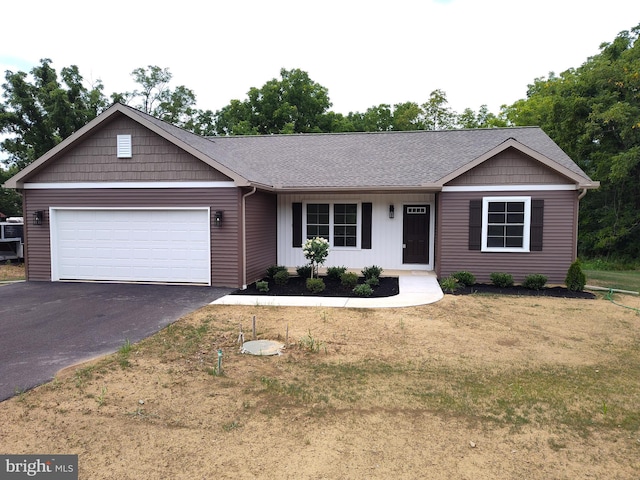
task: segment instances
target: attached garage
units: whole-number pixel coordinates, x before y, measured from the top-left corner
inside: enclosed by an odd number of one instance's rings
[[[51,243],[51,272],[53,281],[63,280],[122,281],[177,283],[211,285],[210,213],[209,208],[178,208],[174,209],[134,208],[105,209],[87,208],[59,208],[53,207],[49,210]]]

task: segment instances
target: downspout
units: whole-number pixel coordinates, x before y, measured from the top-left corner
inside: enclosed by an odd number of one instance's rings
[[[242,203],[241,207],[242,211],[241,213],[242,217],[242,249],[243,271],[243,284],[242,289],[247,289],[247,255],[246,220],[246,197],[253,195],[257,191],[257,187],[254,186],[252,191],[248,192],[242,196]]]
[[[578,232],[579,204],[581,199],[585,196],[587,192],[587,188],[582,188],[581,192],[577,198],[577,203],[575,217],[574,221],[575,229],[574,227],[575,235],[575,243],[574,260],[578,258],[577,244],[578,242]]]
[[[582,188],[582,190],[578,197],[578,201],[579,201],[585,196],[587,192],[587,188]]]

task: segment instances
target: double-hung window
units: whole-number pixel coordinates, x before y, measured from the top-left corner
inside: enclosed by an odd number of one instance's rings
[[[308,203],[306,206],[306,238],[322,237],[328,240],[333,247],[350,247],[354,248],[358,246],[358,204],[354,203],[337,203],[333,204],[319,203]]]
[[[530,248],[531,197],[484,197],[482,211],[483,215],[482,224],[482,251],[507,252],[528,252]]]

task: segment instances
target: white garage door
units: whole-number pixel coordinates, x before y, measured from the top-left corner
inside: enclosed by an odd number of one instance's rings
[[[65,209],[57,208],[51,210],[51,238],[52,280],[77,280],[187,283],[210,284],[210,238],[209,209]]]

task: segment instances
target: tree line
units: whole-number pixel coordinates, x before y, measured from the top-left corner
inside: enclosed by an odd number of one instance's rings
[[[588,194],[581,202],[579,252],[581,256],[636,261],[640,256],[640,46],[639,25],[628,31],[620,32],[612,42],[602,43],[598,52],[577,68],[535,79],[528,88],[526,97],[493,113],[483,104],[478,111],[468,108],[459,114],[450,108],[444,90],[433,90],[426,101],[375,105],[363,112],[339,113],[332,111],[328,89],[314,81],[303,71],[281,69],[280,76],[248,91],[245,100],[235,99],[218,111],[197,109],[195,92],[184,86],[172,87],[170,69],[151,66],[134,70],[131,75],[137,88],[129,92],[113,93],[107,97],[100,81],[88,86],[76,66],[62,68],[59,75],[51,65],[51,60],[44,59],[28,73],[6,71],[0,106],[0,133],[6,135],[0,146],[5,158],[0,173],[0,183],[26,166],[101,113],[113,102],[121,102],[200,135],[239,135],[411,130],[436,130],[460,128],[484,128],[538,125],[593,178],[601,182],[601,188]],[[0,189],[0,212],[20,215],[20,198],[15,192]]]

